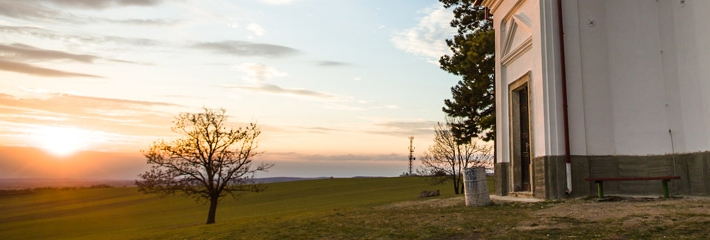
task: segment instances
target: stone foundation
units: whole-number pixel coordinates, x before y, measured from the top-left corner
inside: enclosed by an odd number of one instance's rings
[[[495,191],[496,195],[501,196],[507,196],[509,192],[508,186],[510,185],[509,180],[509,174],[510,168],[509,170],[510,164],[507,162],[502,162],[500,163],[496,163],[494,167],[494,181]]]
[[[675,175],[680,176],[681,180],[673,180],[669,182],[669,190],[672,195],[710,196],[710,152],[640,156],[571,156],[572,180],[572,192],[568,195],[566,191],[566,169],[564,156],[544,156],[533,159],[532,166],[533,171],[532,178],[533,186],[532,193],[535,198],[558,199],[595,195],[597,191],[595,183],[583,180],[589,177],[601,178],[606,177],[637,177]],[[604,194],[611,194],[648,195],[658,196],[662,195],[662,186],[660,181],[624,181],[622,182],[604,182]],[[501,196],[507,195],[510,188],[509,174],[511,170],[509,163],[498,163],[495,168],[496,176],[496,193]]]

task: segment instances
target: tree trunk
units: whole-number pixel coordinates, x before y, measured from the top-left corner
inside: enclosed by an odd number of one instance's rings
[[[459,190],[459,182],[457,177],[453,177],[453,182],[455,193],[455,195],[458,195],[460,193]]]
[[[210,205],[207,220],[206,224],[211,224],[215,223],[216,213],[217,206],[219,197],[217,194],[213,194],[210,198]]]

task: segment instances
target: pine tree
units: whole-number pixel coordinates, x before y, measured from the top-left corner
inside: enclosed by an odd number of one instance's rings
[[[470,142],[472,138],[478,138],[486,141],[495,140],[495,98],[494,94],[495,70],[495,54],[494,31],[492,27],[492,21],[486,19],[486,9],[475,5],[473,0],[439,0],[447,8],[454,7],[454,18],[451,22],[451,26],[457,28],[458,34],[446,41],[453,54],[442,56],[439,62],[442,69],[462,78],[451,90],[453,98],[445,100],[444,112],[450,117],[464,119],[459,123],[454,124],[451,129],[459,144]]]

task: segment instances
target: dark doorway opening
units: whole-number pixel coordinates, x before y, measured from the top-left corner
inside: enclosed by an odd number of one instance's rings
[[[519,106],[519,127],[520,137],[519,141],[520,151],[521,183],[522,191],[531,191],[530,178],[530,167],[531,163],[530,154],[530,141],[529,118],[529,113],[528,106],[529,102],[528,93],[528,88],[527,83],[525,86],[518,90]]]
[[[511,144],[513,180],[513,191],[520,192],[528,192],[532,191],[531,150],[530,109],[530,103],[528,82],[524,80],[518,82],[511,87],[511,121]]]

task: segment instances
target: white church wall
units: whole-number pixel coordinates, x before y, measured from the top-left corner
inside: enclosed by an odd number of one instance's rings
[[[613,123],[614,123],[614,142],[617,155],[632,155],[663,154],[671,152],[670,140],[668,132],[668,121],[666,113],[666,102],[661,53],[658,13],[659,4],[655,1],[607,1],[606,18],[611,24],[606,25],[609,57],[608,62],[611,86]]]
[[[566,49],[570,123],[570,141],[573,155],[646,155],[706,151],[710,148],[710,99],[706,94],[710,88],[710,68],[705,66],[710,62],[710,33],[706,30],[710,17],[705,13],[710,7],[710,2],[687,0],[684,5],[677,1],[609,1],[580,0],[565,2]]]
[[[561,67],[561,57],[559,45],[557,43],[559,39],[557,15],[557,9],[555,1],[538,1],[534,7],[538,12],[538,20],[533,23],[534,29],[540,29],[534,32],[533,53],[541,57],[534,58],[533,67],[535,70],[532,75],[540,80],[535,82],[536,88],[532,90],[533,94],[533,106],[537,107],[533,113],[533,122],[535,149],[534,158],[545,156],[555,156],[564,155],[565,151],[564,145],[563,110]]]
[[[663,0],[615,1],[578,0],[563,2],[564,14],[569,115],[571,155],[646,155],[706,151],[710,150],[710,47],[710,32],[706,30],[710,15],[706,14],[710,6],[710,1],[692,0],[679,1]],[[492,0],[497,44],[502,44],[506,29],[502,23],[521,15],[529,25],[527,29],[532,36],[532,49],[518,57],[498,66],[496,74],[501,82],[497,85],[497,94],[504,96],[497,99],[498,148],[498,162],[506,162],[510,159],[509,90],[507,85],[526,74],[530,73],[531,122],[533,149],[533,157],[564,155],[561,96],[555,8],[554,1],[541,0],[505,1]],[[511,45],[520,44],[524,38],[515,38]],[[498,60],[502,58],[501,48],[496,48]]]
[[[674,191],[691,194],[708,195],[710,187],[707,183],[710,145],[710,33],[707,26],[710,21],[710,1],[702,0],[563,0],[563,12],[570,137],[573,194],[584,195],[594,192],[584,176],[634,176],[649,173],[682,175],[684,180],[673,184]],[[502,189],[499,194],[522,190],[518,186],[521,176],[517,160],[510,162],[511,158],[520,159],[512,153],[511,125],[510,84],[524,76],[529,76],[531,136],[533,160],[532,194],[536,197],[555,199],[565,197],[565,176],[562,111],[560,60],[555,0],[484,0],[483,4],[493,10],[496,33],[497,146],[496,185]],[[500,51],[505,31],[503,21],[511,19],[521,12],[528,21],[532,44],[528,51],[507,60]],[[643,194],[653,193],[657,186],[621,183],[607,190]],[[512,41],[513,45],[524,42],[521,37]],[[674,158],[659,155],[675,153]]]
[[[696,0],[688,0],[683,4],[674,4],[673,9],[675,37],[676,41],[678,74],[679,92],[682,111],[682,129],[678,129],[679,135],[673,139],[679,147],[675,151],[688,152],[710,151],[710,98],[707,94],[710,94],[710,33],[707,25],[710,21],[710,17],[707,13],[710,8],[710,1]]]
[[[496,86],[496,95],[504,97],[497,97],[496,120],[497,127],[496,138],[500,144],[497,144],[497,162],[509,162],[512,157],[510,151],[510,119],[509,84],[526,76],[530,77],[530,84],[536,81],[534,76],[529,76],[529,72],[534,72],[532,63],[534,57],[529,49],[523,51],[511,58],[508,54],[504,54],[502,46],[510,34],[515,34],[509,29],[510,23],[515,21],[518,25],[516,31],[518,36],[511,36],[509,52],[515,50],[524,43],[526,38],[533,37],[533,44],[535,38],[534,33],[531,32],[534,26],[529,25],[536,20],[536,12],[530,9],[537,9],[532,5],[535,1],[523,1],[519,2],[509,1],[503,1],[492,10],[501,16],[494,18],[494,27],[496,30],[496,43],[499,47],[496,48],[496,74],[498,83]],[[507,55],[510,59],[504,64],[500,63]]]
[[[565,42],[565,56],[567,64],[566,69],[567,76],[568,104],[569,131],[570,143],[570,150],[572,155],[586,155],[588,150],[587,143],[587,131],[585,131],[586,122],[584,109],[586,99],[585,96],[585,89],[582,80],[582,63],[580,43],[580,35],[581,19],[577,18],[579,6],[576,1],[568,1],[563,6],[563,11],[569,13],[575,14],[565,14],[563,21],[566,27],[564,36]]]
[[[577,9],[569,9],[570,4],[563,4],[568,11],[565,11],[566,18],[564,23],[567,29],[578,28],[579,35],[565,34],[566,46],[566,59],[571,59],[567,63],[567,68],[572,74],[576,68],[579,75],[568,75],[568,81],[571,86],[581,85],[583,95],[569,95],[568,99],[583,99],[577,101],[584,105],[570,105],[570,112],[583,112],[584,117],[582,123],[579,118],[570,118],[570,126],[579,126],[575,128],[570,127],[570,144],[574,146],[584,142],[584,147],[574,147],[573,155],[611,155],[615,153],[613,116],[611,111],[612,107],[611,85],[609,78],[608,60],[609,56],[608,47],[606,25],[610,23],[606,17],[606,5],[591,1],[578,1]],[[576,21],[578,25],[572,25]],[[573,59],[579,59],[576,63]],[[577,20],[572,22],[571,18]]]

